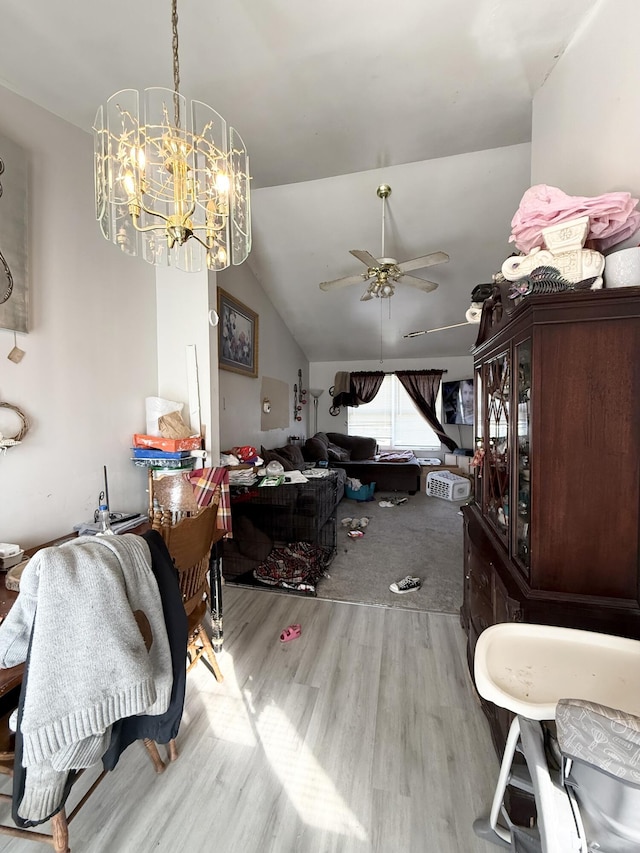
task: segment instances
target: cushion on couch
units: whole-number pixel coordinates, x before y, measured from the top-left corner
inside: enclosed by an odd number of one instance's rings
[[[328,441],[346,450],[350,451],[350,461],[361,461],[374,458],[377,448],[377,442],[375,438],[362,436],[352,436],[340,433],[327,433]]]
[[[278,450],[266,450],[263,445],[261,448],[261,455],[264,461],[265,466],[272,461],[276,461],[281,463],[285,471],[291,471],[296,469],[289,459],[279,453]]]
[[[345,462],[350,460],[351,456],[351,452],[348,450],[330,442],[327,447],[328,459],[331,461],[341,461]]]
[[[293,444],[289,444],[275,449],[275,452],[289,461],[292,465],[294,470],[300,470],[304,462],[304,459],[301,446]]]
[[[322,460],[328,460],[328,442],[326,443],[315,436],[312,438],[307,439],[303,448],[304,459],[309,462],[316,462]]]

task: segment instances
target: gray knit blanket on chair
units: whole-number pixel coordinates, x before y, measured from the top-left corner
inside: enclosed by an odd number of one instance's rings
[[[20,727],[23,740],[23,765],[26,769],[25,791],[17,813],[27,820],[38,821],[54,812],[62,800],[66,778],[70,770],[86,768],[98,762],[109,745],[111,726],[116,720],[141,713],[162,715],[169,705],[172,683],[171,657],[158,587],[151,568],[151,557],[145,540],[132,534],[117,536],[83,536],[58,546],[42,549],[30,560],[22,574],[19,597],[0,628],[0,667],[9,667],[27,661],[27,679]]]

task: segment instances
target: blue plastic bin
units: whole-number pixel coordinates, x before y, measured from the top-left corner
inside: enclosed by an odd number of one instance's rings
[[[357,490],[352,489],[348,484],[345,484],[345,494],[347,498],[361,502],[371,500],[373,499],[376,484],[373,482],[369,484],[364,484]]]

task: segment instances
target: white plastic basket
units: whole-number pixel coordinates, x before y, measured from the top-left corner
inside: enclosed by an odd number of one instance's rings
[[[462,500],[469,497],[471,485],[469,480],[465,478],[448,471],[438,471],[427,474],[426,489],[427,495],[436,497],[451,501]]]

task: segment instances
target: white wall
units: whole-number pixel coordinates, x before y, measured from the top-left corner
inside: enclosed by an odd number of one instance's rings
[[[15,542],[27,547],[59,536],[92,516],[102,484],[102,466],[107,464],[112,509],[141,510],[146,506],[144,472],[130,462],[131,435],[144,426],[144,397],[157,393],[154,269],[140,260],[126,257],[103,239],[95,220],[93,194],[93,146],[92,137],[0,86],[0,132],[27,150],[29,165],[31,319],[29,335],[18,335],[18,345],[27,352],[22,362],[16,365],[5,358],[13,346],[13,333],[0,329],[0,400],[14,404],[28,415],[32,426],[23,443],[0,457],[0,541]],[[2,417],[0,431],[15,435],[17,422]]]
[[[569,194],[591,196],[614,190],[630,191],[635,198],[640,196],[640,53],[637,34],[640,30],[640,4],[635,0],[601,0],[533,100],[532,184],[545,183],[559,187]]]
[[[225,370],[219,370],[220,420],[220,448],[227,451],[231,446],[249,444],[255,446],[259,453],[261,445],[269,449],[286,444],[290,435],[303,435],[307,429],[308,403],[303,408],[303,422],[295,422],[293,418],[293,390],[298,381],[298,369],[302,370],[304,388],[308,389],[308,361],[254,276],[247,263],[237,267],[231,267],[217,274],[217,285],[259,314],[258,357],[258,378],[252,378]],[[286,382],[289,387],[289,426],[284,429],[261,431],[261,388],[262,376]]]
[[[389,373],[399,370],[417,370],[440,369],[448,371],[443,375],[443,382],[473,377],[473,356],[462,356],[431,359],[422,358],[410,359],[390,359],[383,362],[363,361],[346,363],[338,362],[312,362],[309,367],[311,388],[325,390],[319,399],[318,414],[318,431],[329,432],[347,432],[347,409],[342,407],[338,416],[332,416],[329,411],[332,404],[332,399],[329,394],[329,388],[334,385],[335,376],[338,371],[375,371],[382,370]],[[464,425],[447,425],[443,423],[444,430],[460,447],[473,448],[473,427]],[[309,435],[313,432],[312,412],[309,419],[310,428]],[[442,412],[437,412],[439,417],[442,423]]]
[[[158,268],[156,272],[158,363],[158,393],[160,397],[185,404],[182,412],[185,422],[189,424],[189,391],[187,365],[187,347],[195,346],[197,366],[197,383],[200,407],[200,432],[205,438],[205,447],[210,455],[205,464],[217,464],[219,456],[218,387],[217,352],[217,329],[211,326],[208,321],[209,311],[216,306],[215,273],[185,273],[171,268]],[[198,423],[191,422],[191,426],[196,432]]]

